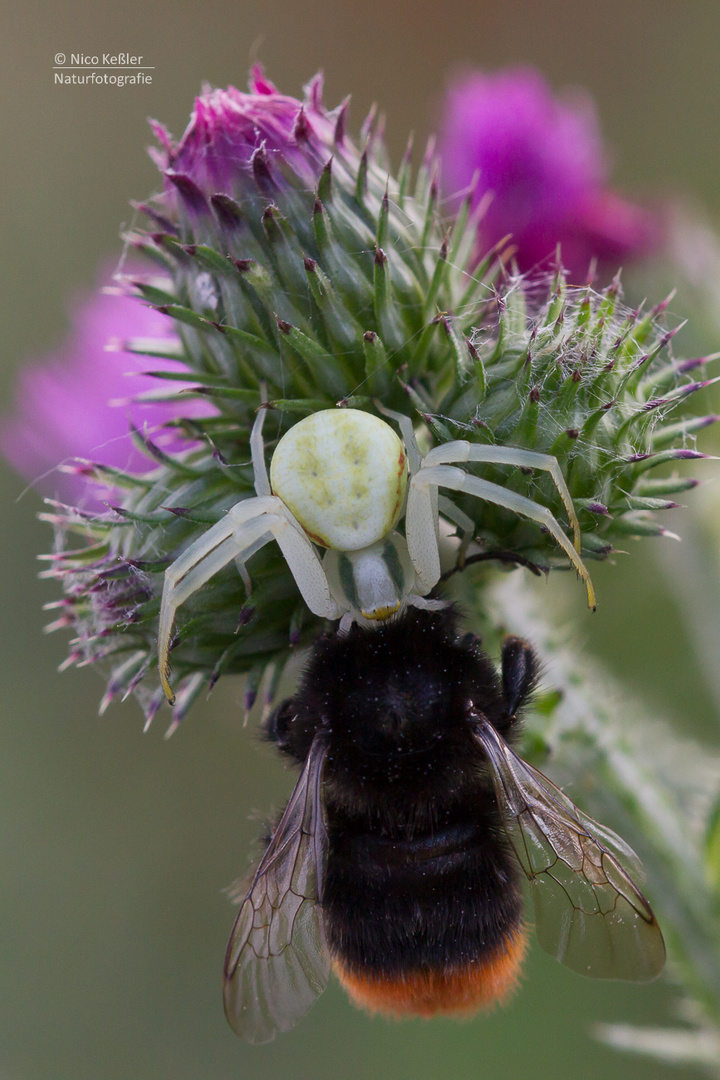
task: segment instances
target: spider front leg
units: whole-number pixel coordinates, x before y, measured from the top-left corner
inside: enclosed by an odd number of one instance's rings
[[[434,463],[443,451],[449,457],[457,446],[455,452],[465,454],[467,448],[481,450],[487,449],[482,447],[475,448],[463,443],[451,443],[428,452],[420,469],[411,479],[405,520],[408,549],[423,591],[428,593],[440,578],[440,565],[434,508],[434,493],[441,487],[469,493],[535,521],[546,528],[566,553],[586,586],[589,607],[594,610],[596,606],[595,594],[589,574],[576,549],[563,532],[557,520],[548,508],[490,481],[483,480],[451,465]],[[527,452],[499,449],[498,453],[503,455],[503,463],[526,464],[525,460],[509,460],[510,456]],[[493,451],[498,448],[486,448]]]
[[[468,548],[475,536],[476,528],[475,522],[449,499],[443,496],[438,497],[438,510],[441,515],[456,526],[456,535],[460,542],[456,557],[456,567],[461,570],[464,566]]]
[[[337,618],[339,613],[319,558],[307,535],[281,500],[277,497],[268,495],[248,499],[235,504],[221,520],[198,539],[166,570],[160,612],[158,643],[158,661],[161,682],[168,701],[172,704],[174,696],[169,684],[169,654],[172,630],[176,612],[181,605],[217,573],[235,559],[242,561],[273,537],[278,543],[306,604],[314,614],[331,619]]]
[[[472,444],[463,440],[457,440],[431,449],[422,462],[423,468],[446,464],[462,464],[469,461],[480,463],[508,465],[524,468],[538,469],[549,473],[565,506],[572,529],[575,549],[579,553],[581,549],[581,537],[579,523],[573,501],[558,462],[554,456],[519,448]]]

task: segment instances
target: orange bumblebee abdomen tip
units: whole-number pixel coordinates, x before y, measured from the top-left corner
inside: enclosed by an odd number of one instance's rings
[[[333,961],[334,971],[353,1002],[368,1011],[398,1018],[416,1016],[428,1018],[439,1014],[468,1015],[481,1009],[504,1003],[517,987],[528,938],[525,926],[510,934],[492,955],[467,964],[445,968],[419,968],[393,977],[349,970],[337,956]]]

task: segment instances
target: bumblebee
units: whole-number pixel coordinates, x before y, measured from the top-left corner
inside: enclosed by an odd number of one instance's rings
[[[538,663],[531,646],[517,637],[504,640],[500,675],[472,635],[459,635],[459,614],[450,605],[440,610],[407,609],[398,617],[372,629],[354,624],[346,634],[329,633],[316,641],[297,694],[282,704],[270,720],[267,736],[303,771],[241,904],[223,966],[226,1015],[237,1033],[253,1042],[264,1042],[297,1023],[326,986],[332,968],[353,1001],[368,1010],[394,1016],[467,1014],[506,999],[517,985],[529,932],[523,917],[523,875],[529,879],[540,946],[576,972],[593,978],[646,981],[657,977],[666,960],[663,937],[650,906],[631,878],[643,872],[635,854],[619,837],[584,814],[560,790],[511,748],[519,733],[519,715],[538,679]]]

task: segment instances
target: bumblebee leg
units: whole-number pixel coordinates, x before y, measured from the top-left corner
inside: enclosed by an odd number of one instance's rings
[[[288,698],[281,702],[271,713],[264,725],[264,733],[267,740],[277,745],[282,750],[286,748],[290,726],[297,712],[294,698]]]
[[[523,639],[516,637],[507,637],[503,643],[501,668],[502,678],[502,692],[508,720],[513,720],[535,687],[539,672],[539,664],[534,651]]]

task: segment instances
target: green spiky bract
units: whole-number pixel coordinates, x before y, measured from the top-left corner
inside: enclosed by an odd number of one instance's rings
[[[176,433],[188,441],[184,451],[166,454],[148,433],[134,432],[135,441],[154,465],[150,472],[131,476],[88,461],[71,467],[116,492],[112,508],[98,516],[55,505],[47,515],[61,535],[47,575],[61,578],[65,592],[58,623],[76,631],[68,663],[104,660],[111,667],[106,702],[135,690],[150,721],[163,700],[154,674],[158,609],[165,568],[235,502],[254,496],[249,437],[258,407],[268,402],[265,430],[267,460],[282,434],[300,418],[320,409],[348,406],[378,413],[378,403],[413,416],[422,445],[458,439],[528,448],[558,457],[583,526],[583,558],[602,557],[629,537],[664,534],[654,515],[694,482],[670,472],[653,479],[653,466],[696,454],[693,433],[713,417],[668,423],[667,413],[701,385],[703,361],[674,362],[661,306],[647,313],[623,308],[618,281],[602,292],[569,286],[562,268],[534,283],[512,275],[500,248],[476,264],[471,192],[455,220],[448,224],[438,214],[435,158],[430,149],[413,180],[408,153],[397,176],[389,175],[382,135],[373,117],[364,124],[360,149],[345,134],[345,108],[324,114],[331,136],[307,146],[307,169],[292,168],[289,158],[258,148],[231,195],[204,193],[189,176],[167,172],[165,193],[140,208],[147,222],[126,239],[155,269],[128,282],[133,292],[172,320],[181,344],[182,373],[157,372],[159,393],[177,401]],[[248,705],[262,680],[270,697],[293,648],[311,642],[323,624],[308,612],[276,545],[270,542],[250,559],[250,593],[232,564],[182,606],[171,660],[177,692],[174,725],[184,716],[195,697],[225,673],[247,673]],[[568,562],[539,525],[467,496],[460,503],[476,524],[478,541],[486,552],[503,552],[545,568]],[[482,475],[544,504],[568,527],[559,493],[543,473],[483,465]],[[183,418],[183,402],[191,394],[211,399],[217,413],[202,419]],[[163,355],[163,344],[128,340],[123,346],[142,355],[138,366],[153,371],[152,355]],[[192,389],[177,393],[173,379],[192,380]],[[79,548],[67,540],[73,532],[82,536]]]

